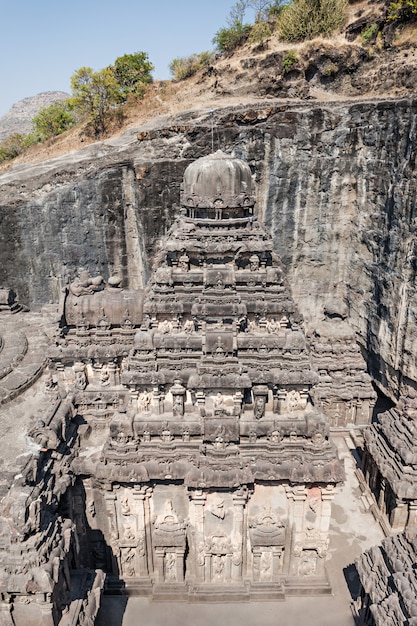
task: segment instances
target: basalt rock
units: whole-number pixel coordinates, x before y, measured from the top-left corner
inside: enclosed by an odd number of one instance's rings
[[[415,103],[414,99],[320,104],[278,103],[271,100],[255,106],[218,110],[215,114],[215,144],[247,159],[257,183],[257,210],[287,271],[294,298],[311,332],[321,321],[325,304],[334,297],[335,290],[348,307],[349,323],[364,348],[371,373],[384,392],[396,399],[401,391],[416,384],[417,372],[414,360],[415,326],[414,199],[416,195],[415,168]],[[62,289],[75,278],[79,266],[96,276],[120,275],[125,288],[142,288],[149,277],[157,240],[167,232],[179,210],[179,190],[184,170],[195,159],[211,151],[211,115],[189,113],[153,122],[137,131],[40,165],[22,166],[0,176],[2,187],[0,283],[14,286],[20,301],[35,307],[49,301],[58,301]]]

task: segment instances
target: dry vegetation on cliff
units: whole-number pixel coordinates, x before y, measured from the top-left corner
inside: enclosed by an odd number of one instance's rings
[[[209,64],[192,76],[179,82],[171,81],[157,82],[149,85],[143,98],[131,98],[109,122],[105,138],[117,135],[134,126],[139,126],[152,119],[167,115],[171,116],[189,110],[207,110],[228,106],[258,103],[262,99],[328,101],[379,98],[399,98],[413,96],[417,82],[417,22],[394,23],[387,18],[390,3],[383,0],[371,1],[350,2],[347,23],[342,33],[336,36],[289,44],[281,41],[277,32],[273,32],[267,39],[257,43],[245,43],[231,53],[213,56]],[[76,150],[97,140],[82,126],[78,126],[57,137],[34,146],[13,161],[0,166],[0,171],[4,171],[20,163],[38,162]]]

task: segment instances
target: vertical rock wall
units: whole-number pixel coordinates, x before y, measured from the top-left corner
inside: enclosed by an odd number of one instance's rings
[[[415,357],[417,301],[414,283],[416,269],[414,234],[416,227],[416,100],[390,100],[315,104],[264,104],[251,107],[218,110],[215,122],[214,145],[248,160],[258,185],[258,214],[272,233],[277,251],[287,268],[293,294],[310,330],[322,317],[324,303],[336,296],[348,304],[351,322],[367,352],[370,369],[385,391],[395,397],[400,387],[417,381]],[[208,114],[198,117],[188,113],[141,132],[137,142],[129,134],[125,145],[113,150],[109,144],[98,150],[85,149],[73,157],[67,169],[62,159],[36,173],[36,167],[1,176],[3,205],[0,209],[0,284],[17,289],[20,299],[34,306],[57,299],[61,286],[82,266],[105,277],[114,272],[121,273],[129,286],[136,287],[147,278],[158,239],[165,234],[177,213],[180,181],[188,162],[211,151],[211,118]]]

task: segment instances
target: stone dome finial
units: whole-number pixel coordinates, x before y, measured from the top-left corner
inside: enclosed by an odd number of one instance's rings
[[[181,205],[188,207],[210,208],[218,206],[224,208],[251,207],[255,204],[255,198],[251,172],[248,164],[244,161],[226,154],[220,150],[215,153],[201,158],[190,164],[185,170],[181,195]]]

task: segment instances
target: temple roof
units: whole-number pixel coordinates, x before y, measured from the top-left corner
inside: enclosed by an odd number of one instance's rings
[[[190,164],[185,170],[181,198],[182,205],[188,206],[211,207],[217,204],[228,207],[253,206],[255,199],[251,171],[247,163],[239,159],[219,151],[201,158]]]

